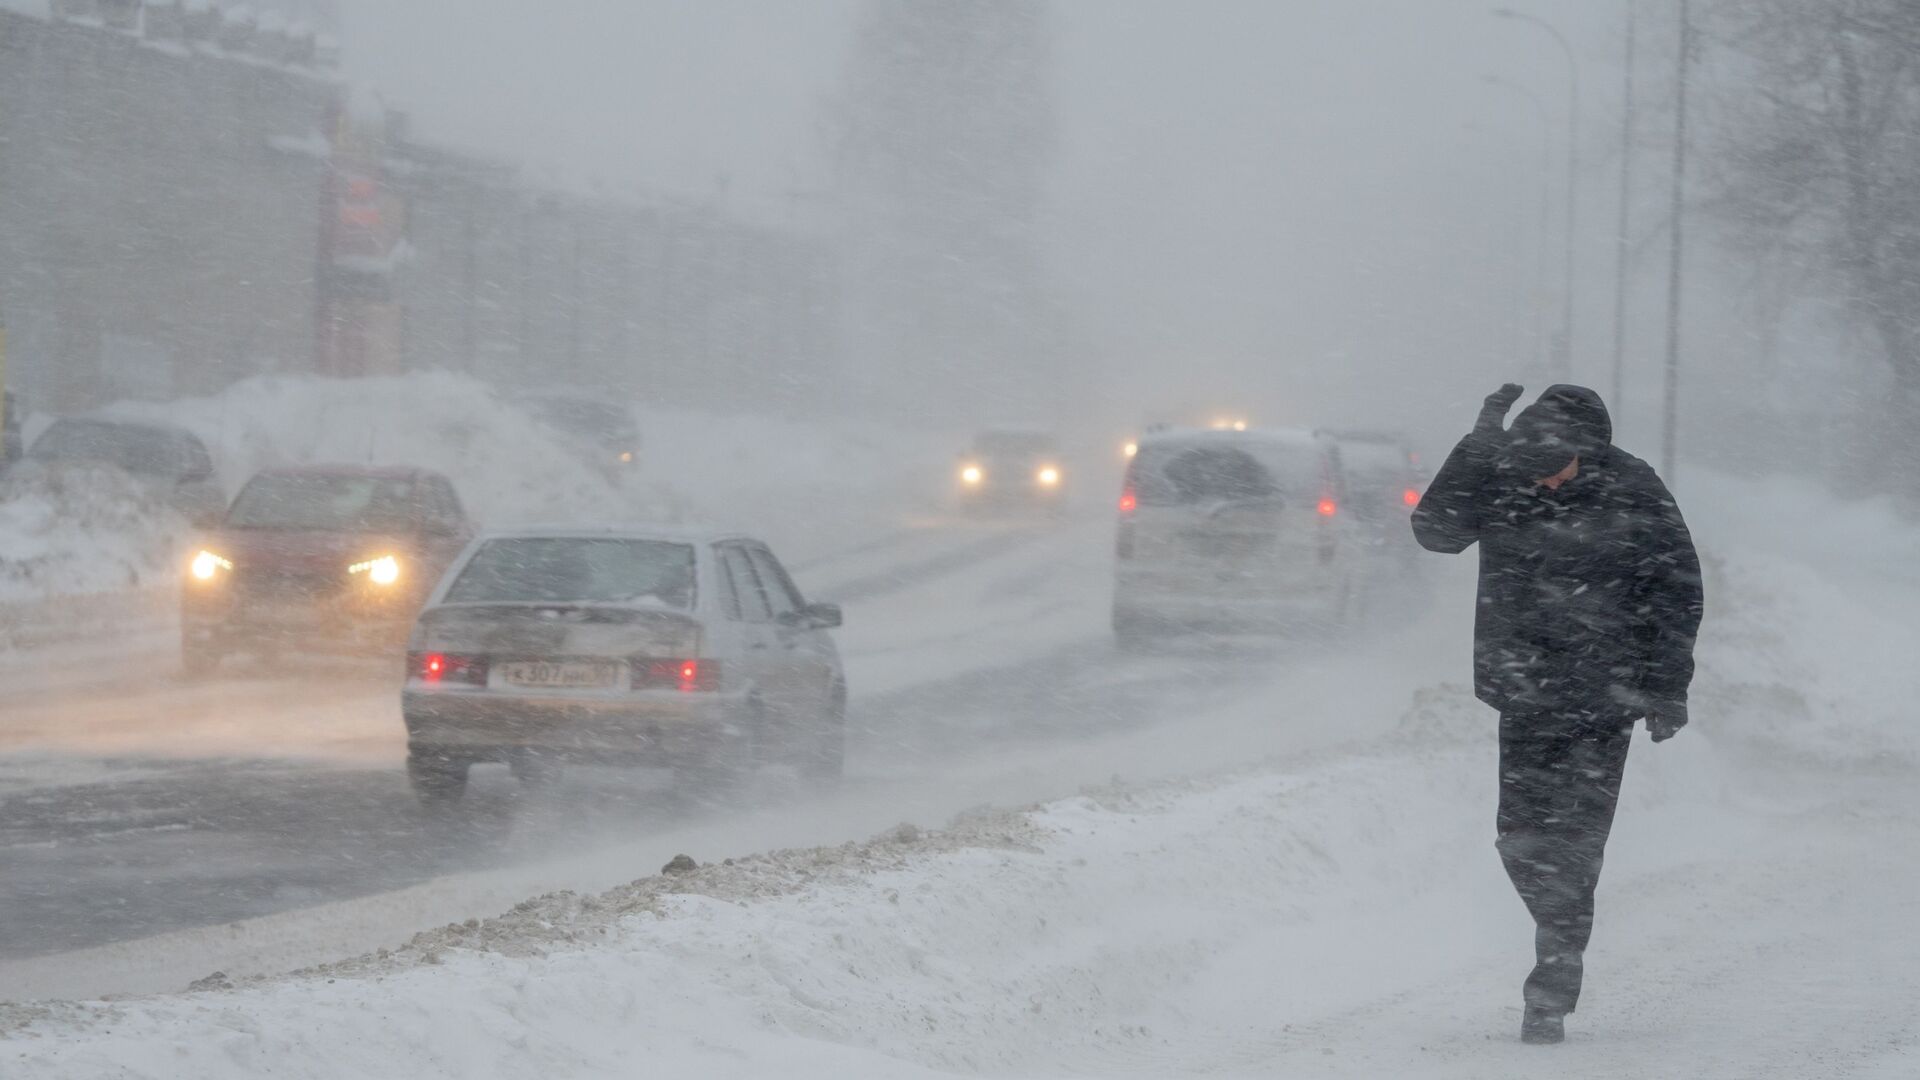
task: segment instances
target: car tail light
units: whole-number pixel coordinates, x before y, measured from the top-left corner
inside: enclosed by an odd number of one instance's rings
[[[719,661],[711,659],[646,659],[633,664],[633,689],[676,689],[682,692],[711,692],[719,690],[721,666]]]
[[[409,655],[409,674],[413,681],[430,685],[454,684],[459,685],[484,686],[487,680],[487,662],[484,657],[436,652],[416,652]]]
[[[1137,497],[1133,488],[1129,487],[1124,489],[1119,501],[1119,511],[1124,514],[1132,514],[1137,507]]]
[[[1316,508],[1319,515],[1323,517],[1333,517],[1337,513],[1338,507],[1336,501],[1330,496],[1323,496],[1318,502]]]
[[[1420,493],[1417,489],[1409,487],[1403,493],[1403,503],[1409,507],[1415,507],[1419,504],[1421,497]]]

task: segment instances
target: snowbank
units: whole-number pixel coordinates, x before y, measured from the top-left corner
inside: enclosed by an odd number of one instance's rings
[[[626,1076],[1215,1075],[1519,1077],[1538,1074],[1548,1052],[1561,1076],[1914,1075],[1920,960],[1909,899],[1920,884],[1920,814],[1913,791],[1916,626],[1911,529],[1875,510],[1816,500],[1792,485],[1733,485],[1682,493],[1711,566],[1694,729],[1665,746],[1635,745],[1602,898],[1604,925],[1588,966],[1597,987],[1566,1047],[1547,1052],[1512,1042],[1531,936],[1490,847],[1494,762],[1489,715],[1456,686],[1421,691],[1388,735],[1273,766],[1140,786],[1117,784],[1022,811],[974,814],[937,833],[900,829],[863,843],[767,854],[640,881],[594,896],[550,894],[493,919],[422,933],[403,949],[284,977],[238,982],[209,977],[191,992],[113,1002],[0,1006],[0,1049],[19,1076]],[[1292,696],[1282,722],[1336,724],[1342,702]],[[1776,528],[1802,518],[1840,523],[1834,534]]]
[[[9,1007],[12,1060],[22,1075],[252,1076],[562,1075],[895,1076],[1058,1067],[1107,1055],[1154,1054],[1167,997],[1237,940],[1274,925],[1357,918],[1395,904],[1399,886],[1458,863],[1462,845],[1481,846],[1478,828],[1431,831],[1408,808],[1472,799],[1478,751],[1451,746],[1434,756],[1424,782],[1409,784],[1398,767],[1376,759],[1334,765],[1305,777],[1255,775],[1137,790],[1117,786],[1023,812],[969,815],[940,833],[903,827],[864,843],[763,855],[639,881],[593,898],[561,893],[527,902],[501,918],[423,933],[401,951],[239,987],[215,976],[187,995],[107,1004]],[[1413,827],[1424,853],[1409,862],[1395,836]],[[1365,900],[1355,882],[1384,886]]]
[[[859,536],[902,507],[923,506],[944,475],[942,455],[930,437],[875,425],[813,424],[756,417],[641,410],[645,447],[636,476],[620,484],[583,463],[560,437],[484,384],[447,373],[351,380],[287,377],[250,378],[214,396],[160,403],[126,401],[108,409],[111,414],[183,425],[207,443],[229,497],[261,467],[309,463],[413,464],[441,471],[453,478],[470,512],[484,524],[661,521],[750,529],[799,547],[802,556]],[[69,488],[15,492],[0,500],[0,599],[105,591],[169,575],[187,538],[183,524],[108,479],[87,492]]]
[[[74,470],[42,471],[17,470],[0,482],[0,608],[36,597],[137,589],[168,581],[188,532],[186,523],[125,475],[111,470]]]

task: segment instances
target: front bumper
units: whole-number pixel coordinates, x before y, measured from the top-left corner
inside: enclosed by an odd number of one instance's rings
[[[188,587],[182,602],[182,630],[185,640],[221,649],[312,647],[350,651],[391,650],[403,646],[418,610],[420,600],[414,594],[378,595],[351,592],[300,598],[250,595],[232,590]]]
[[[584,763],[673,765],[723,760],[741,755],[749,744],[745,695],[651,689],[598,698],[581,695],[524,695],[481,690],[408,688],[402,695],[403,712],[412,749],[475,761],[505,760],[529,751],[544,759]]]

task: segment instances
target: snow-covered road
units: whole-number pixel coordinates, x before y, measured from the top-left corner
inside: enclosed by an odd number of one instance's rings
[[[390,685],[322,676],[100,694],[62,727],[50,711],[1,770],[8,872],[0,998],[170,992],[100,1005],[16,1005],[0,1013],[1,1048],[23,1076],[417,1076],[806,1075],[1401,1076],[1563,1076],[1888,1077],[1920,1074],[1920,743],[1909,658],[1920,643],[1909,529],[1877,508],[1823,505],[1824,541],[1755,527],[1810,495],[1748,486],[1690,500],[1713,580],[1693,728],[1669,745],[1636,744],[1603,889],[1588,992],[1566,1047],[1542,1050],[1513,1041],[1531,932],[1491,850],[1492,719],[1464,690],[1470,563],[1440,563],[1439,604],[1407,603],[1351,638],[1291,649],[1242,642],[1146,660],[1118,657],[1103,641],[1105,523],[922,528],[798,561],[820,595],[855,584],[844,643],[860,698],[852,778],[828,797],[766,783],[751,806],[713,807],[596,772],[528,797],[502,775],[478,785],[477,824],[453,836],[425,830],[399,779]],[[72,953],[17,943],[37,932],[72,932],[97,946]],[[648,876],[681,851],[710,866],[689,877]],[[263,740],[246,761],[208,757],[232,738]],[[934,825],[967,810],[947,832],[896,831],[895,822]],[[236,985],[177,993],[217,969]],[[415,930],[511,913],[405,943]],[[66,891],[27,899],[20,881]]]

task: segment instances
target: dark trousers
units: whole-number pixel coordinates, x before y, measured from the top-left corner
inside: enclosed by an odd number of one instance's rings
[[[1536,923],[1536,965],[1524,986],[1525,1004],[1558,1012],[1572,1012],[1581,990],[1583,954],[1591,936],[1595,894],[1631,738],[1631,725],[1567,715],[1506,713],[1500,723],[1500,787],[1496,844],[1509,876]]]

